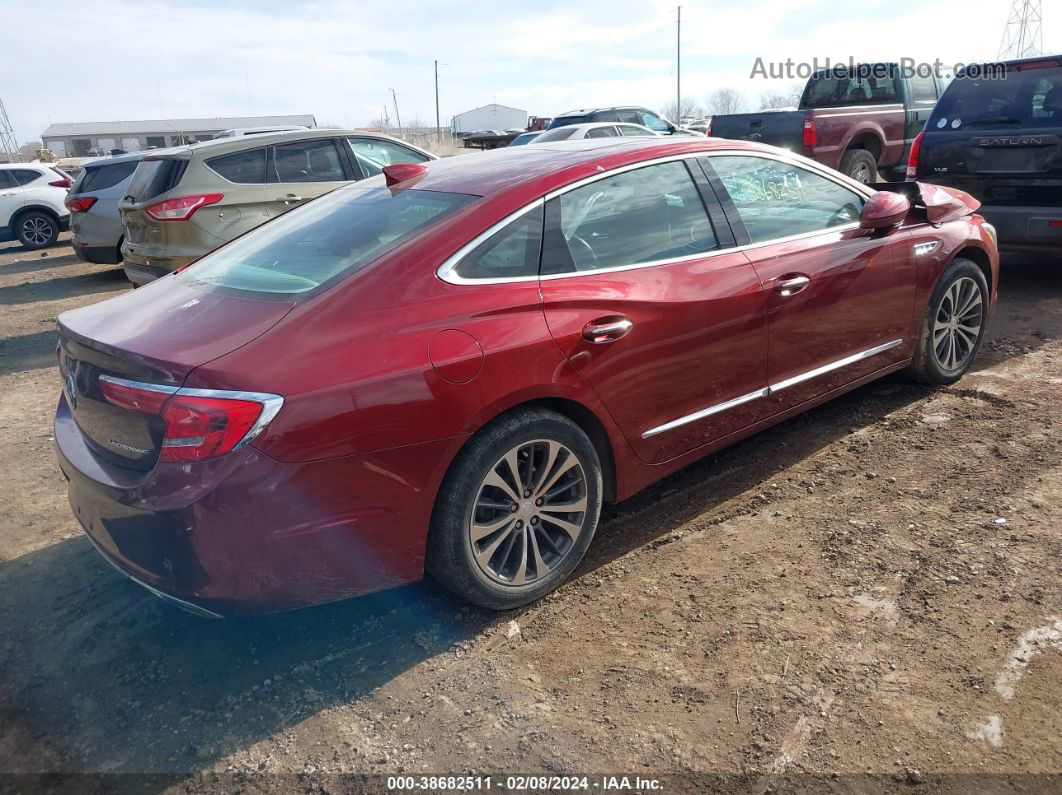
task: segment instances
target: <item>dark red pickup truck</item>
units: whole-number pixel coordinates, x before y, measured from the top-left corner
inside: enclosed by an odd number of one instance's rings
[[[750,140],[786,148],[809,157],[864,183],[877,181],[878,172],[905,166],[910,145],[924,125],[944,87],[938,77],[904,77],[898,64],[881,63],[860,65],[843,73],[833,70],[818,72],[808,80],[798,109],[714,116],[707,135],[715,137]]]

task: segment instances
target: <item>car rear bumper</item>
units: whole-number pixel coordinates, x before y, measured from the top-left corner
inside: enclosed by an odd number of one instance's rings
[[[121,260],[117,245],[107,246],[91,246],[85,245],[74,239],[72,246],[77,256],[82,260],[86,262],[98,264],[118,264]]]
[[[135,251],[127,243],[122,246],[123,267],[129,280],[138,285],[144,284],[166,275],[191,262],[196,257],[192,256],[164,256],[150,255]]]
[[[55,415],[55,436],[60,466],[68,481],[69,499],[75,516],[101,554],[124,574],[160,596],[194,612],[225,616],[284,610],[337,600],[421,579],[426,535],[441,464],[454,442],[447,440],[391,451],[306,463],[280,463],[250,446],[228,456],[192,464],[158,464],[148,473],[111,465],[92,452],[73,419],[64,394]]]
[[[1058,249],[1062,248],[1062,208],[1022,206],[983,205],[977,212],[993,225],[997,231],[999,249],[1026,250]]]

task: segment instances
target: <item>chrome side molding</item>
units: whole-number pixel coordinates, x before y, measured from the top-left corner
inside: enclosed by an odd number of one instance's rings
[[[797,375],[758,390],[706,408],[691,414],[684,416],[648,430],[641,435],[643,439],[660,434],[763,397],[853,364],[902,345],[903,339],[896,339]]]

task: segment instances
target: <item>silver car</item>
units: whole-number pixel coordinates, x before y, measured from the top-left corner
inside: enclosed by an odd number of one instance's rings
[[[70,189],[66,204],[71,213],[72,247],[82,260],[93,263],[116,264],[122,261],[123,223],[117,204],[125,195],[141,155],[127,154],[87,162]]]

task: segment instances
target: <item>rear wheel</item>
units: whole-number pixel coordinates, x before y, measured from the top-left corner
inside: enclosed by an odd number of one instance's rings
[[[839,170],[848,177],[864,184],[868,184],[877,181],[878,175],[876,161],[872,154],[862,149],[853,149],[845,152],[841,160]]]
[[[917,380],[925,383],[948,384],[957,381],[971,366],[983,339],[988,302],[988,286],[984,274],[974,262],[963,258],[956,258],[947,267],[934,289],[920,333],[914,358],[908,372]]]
[[[440,489],[432,519],[426,567],[445,586],[472,603],[491,609],[510,609],[532,602],[560,585],[579,564],[594,535],[601,510],[602,476],[596,449],[581,428],[566,417],[543,409],[523,409],[499,418],[478,433],[455,460]]]
[[[18,218],[15,225],[16,236],[23,247],[33,250],[42,248],[55,244],[59,234],[59,224],[50,214],[34,210],[21,214]]]

